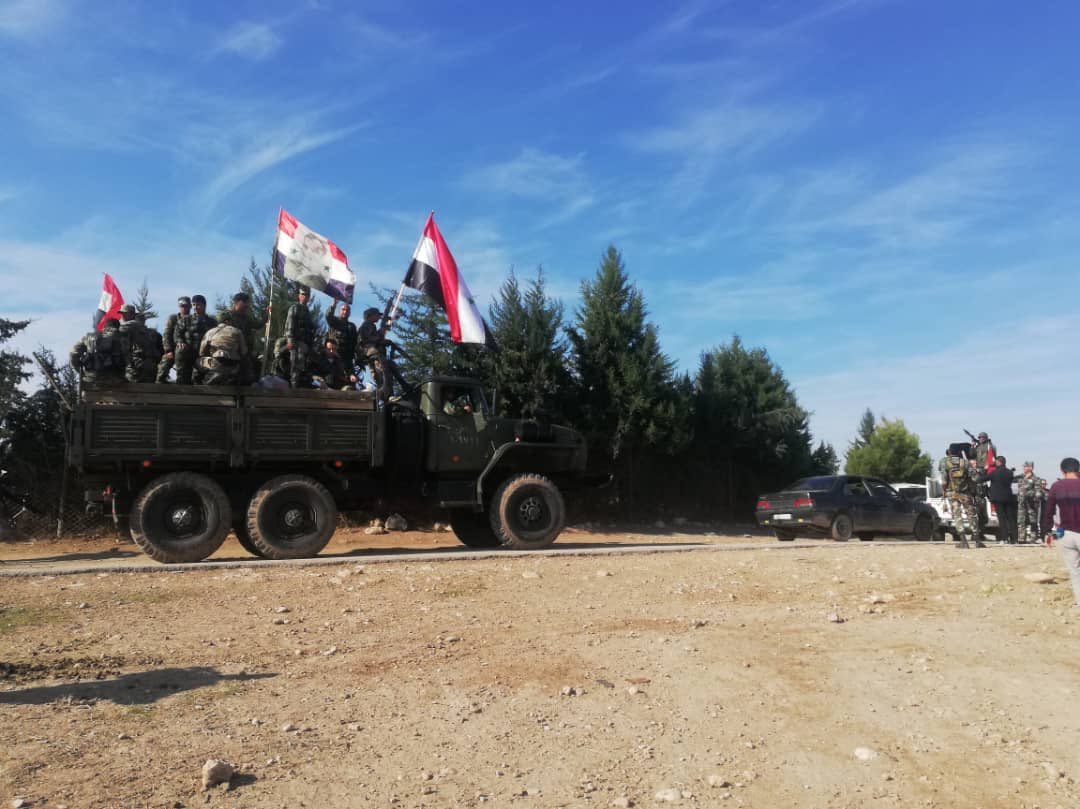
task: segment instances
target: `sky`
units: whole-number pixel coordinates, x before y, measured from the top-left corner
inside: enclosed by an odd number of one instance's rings
[[[617,246],[678,369],[694,374],[702,352],[740,336],[747,345],[766,347],[810,412],[814,439],[833,443],[842,456],[864,410],[905,421],[935,458],[966,429],[987,431],[1012,464],[1030,460],[1053,481],[1063,455],[1080,456],[1080,376],[1077,365],[1080,222],[1080,6],[1072,3],[899,0],[798,0],[662,3],[331,2],[138,2],[134,0],[0,0],[0,317],[35,319],[15,344],[26,351],[42,343],[63,355],[88,327],[107,271],[129,298],[145,277],[160,312],[169,312],[177,294],[225,295],[234,291],[251,258],[268,260],[280,206],[341,245],[358,277],[358,306],[368,285],[397,286],[431,209],[477,300],[488,303],[510,269],[527,279],[542,265],[550,290],[574,317],[581,282],[592,276],[607,245]]]

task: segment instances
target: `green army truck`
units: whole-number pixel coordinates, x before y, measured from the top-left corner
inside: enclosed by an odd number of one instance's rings
[[[534,421],[494,417],[480,385],[472,379],[443,377],[429,380],[403,400],[382,406],[358,392],[132,384],[85,388],[72,411],[68,451],[68,464],[79,472],[88,506],[110,515],[152,559],[167,563],[199,561],[217,551],[231,529],[250,554],[271,559],[311,557],[322,551],[334,532],[340,510],[365,508],[380,500],[415,499],[446,510],[451,527],[462,544],[475,548],[542,548],[554,542],[566,523],[562,491],[583,481],[587,444],[575,430]]]

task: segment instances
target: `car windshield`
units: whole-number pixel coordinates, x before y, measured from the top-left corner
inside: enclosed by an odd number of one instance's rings
[[[789,491],[828,491],[832,489],[835,482],[836,478],[832,476],[822,476],[800,479],[786,489]]]

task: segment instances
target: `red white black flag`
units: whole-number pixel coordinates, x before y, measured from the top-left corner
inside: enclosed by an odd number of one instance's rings
[[[434,221],[432,213],[427,221],[404,280],[405,285],[420,291],[437,301],[446,313],[450,328],[451,338],[455,343],[473,343],[494,347],[494,340],[476,305],[475,301],[457,267],[456,263]]]
[[[99,331],[103,330],[107,319],[120,319],[120,310],[124,303],[123,296],[110,275],[104,273],[103,288],[95,316],[96,320],[96,329]]]

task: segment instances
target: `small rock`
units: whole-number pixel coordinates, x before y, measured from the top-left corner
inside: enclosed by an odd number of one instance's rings
[[[611,804],[612,807],[618,807],[618,809],[628,809],[634,805],[633,801],[627,797],[621,796],[614,799]]]
[[[226,783],[231,779],[234,773],[234,768],[229,764],[223,761],[209,758],[203,766],[202,771],[202,781],[203,789],[207,790],[219,784]]]
[[[408,531],[408,523],[402,515],[395,513],[386,518],[385,525],[386,530],[391,531]]]
[[[1048,777],[1054,780],[1065,777],[1065,773],[1052,763],[1047,761],[1045,761],[1040,764]]]
[[[263,724],[262,720],[258,718],[253,718],[250,720],[250,724],[254,726],[259,726]]]
[[[540,578],[539,572],[531,571],[526,571],[521,574],[522,578],[529,579],[536,579]]]
[[[87,602],[79,602],[81,603],[77,604],[77,609],[87,609],[89,606]]]
[[[671,788],[665,788],[656,792],[654,796],[655,800],[662,802],[679,802],[682,798],[682,793],[679,789]]]
[[[561,696],[566,696],[573,697],[578,696],[582,693],[581,690],[576,687],[570,686],[564,686],[561,690]]]
[[[598,570],[595,575],[599,578],[611,577],[612,573],[607,570]]]
[[[369,522],[369,527],[376,528],[383,528],[383,523],[381,519],[375,518]]]
[[[364,529],[365,535],[381,535],[386,534],[389,532],[381,526],[372,526]]]
[[[644,693],[643,689],[636,685],[632,685],[626,688],[626,692],[632,696]]]
[[[451,644],[461,642],[461,637],[454,635],[448,635],[443,639],[445,643]]]
[[[131,740],[132,737],[129,734],[125,733],[121,733],[117,736],[118,740]]]
[[[1045,572],[1033,572],[1024,574],[1024,577],[1027,581],[1038,584],[1053,584],[1057,582],[1054,576]]]
[[[874,749],[861,746],[854,749],[854,756],[858,759],[864,761],[869,761],[877,758],[878,754]]]
[[[700,628],[704,627],[708,625],[708,621],[704,619],[694,619],[690,621],[690,626],[693,628]]]
[[[336,646],[331,646],[321,654],[327,657],[336,654],[338,650]]]
[[[707,777],[707,782],[710,787],[719,788],[726,788],[731,786],[731,783],[725,777],[718,775],[711,775]]]
[[[826,621],[839,624],[845,622],[845,619],[837,613],[830,613],[826,615]]]
[[[285,733],[293,732],[297,730],[297,728],[294,724],[290,722],[291,723],[286,723],[281,727],[281,731]]]
[[[599,685],[605,688],[614,689],[614,684],[607,680],[598,678],[593,681]]]
[[[278,617],[273,620],[273,625],[285,625],[289,623],[289,620],[284,618]]]
[[[30,802],[25,798],[21,797],[17,797],[11,801],[11,806],[15,809],[25,809],[31,806]]]
[[[434,779],[434,773],[427,771],[422,771],[420,775],[421,780],[425,781],[429,781]]]
[[[286,614],[291,612],[290,608],[285,606],[280,606],[275,608],[274,612],[278,614]]]
[[[432,528],[433,532],[443,532],[443,524],[439,522],[435,522]]]

